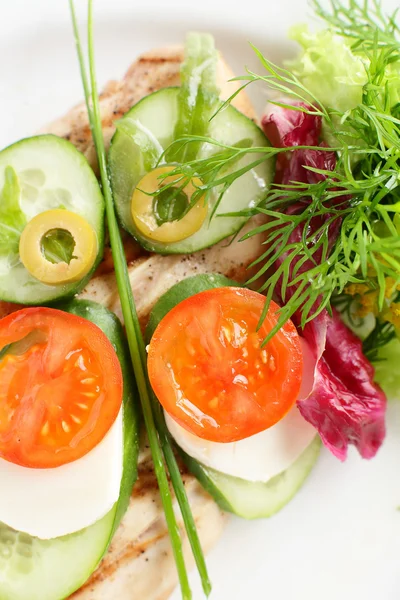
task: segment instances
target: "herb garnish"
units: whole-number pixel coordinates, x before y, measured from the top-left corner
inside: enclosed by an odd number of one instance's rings
[[[126,330],[135,376],[139,391],[142,409],[157,479],[179,577],[183,599],[188,600],[192,597],[182,550],[182,543],[173,507],[164,460],[168,468],[170,477],[182,514],[187,533],[201,578],[204,591],[208,596],[211,589],[203,554],[195,525],[179,470],[171,445],[167,430],[148,380],[146,352],[129,279],[127,265],[115,212],[108,171],[101,121],[95,71],[93,35],[93,11],[92,0],[88,0],[88,51],[90,78],[90,84],[86,73],[85,64],[78,29],[73,0],[69,0],[77,50],[89,119],[98,159],[106,207],[106,212],[117,283]]]
[[[295,313],[299,314],[302,327],[326,308],[330,309],[333,296],[342,293],[348,284],[367,282],[370,287],[379,291],[377,302],[381,311],[384,306],[387,279],[392,278],[395,288],[400,282],[400,124],[400,101],[397,72],[400,73],[400,50],[399,27],[396,23],[396,14],[385,16],[378,0],[359,2],[349,0],[347,7],[336,0],[331,1],[331,11],[326,11],[314,0],[312,5],[319,16],[324,19],[337,35],[346,38],[352,53],[362,57],[365,79],[359,104],[346,111],[324,105],[296,74],[269,61],[257,48],[253,48],[265,70],[261,75],[247,69],[246,75],[234,79],[243,84],[218,110],[222,110],[241,90],[257,80],[265,83],[275,94],[306,103],[310,108],[298,106],[293,109],[322,117],[330,147],[314,149],[336,153],[337,161],[334,171],[307,168],[324,176],[324,180],[309,184],[294,182],[283,187],[274,184],[259,207],[245,213],[249,216],[261,213],[268,217],[268,222],[247,233],[244,239],[261,232],[268,233],[265,252],[252,264],[259,270],[249,283],[265,275],[267,279],[260,288],[266,295],[266,313],[271,299],[276,295],[283,298],[285,305],[281,308],[277,326],[269,335],[266,341]],[[223,171],[227,165],[248,153],[262,154],[261,161],[266,160],[275,154],[301,148],[236,148],[224,146],[207,137],[185,136],[174,144],[208,143],[216,146],[215,156],[178,166],[176,173],[196,173],[206,182],[202,192],[217,188],[224,192],[235,179],[258,164],[259,160],[224,176]],[[333,221],[341,219],[340,235],[332,246],[328,242],[328,231]],[[309,199],[302,212],[289,216],[282,210],[305,198]],[[290,235],[298,225],[304,225],[300,241],[288,244]],[[323,224],[317,232],[307,233],[312,217],[320,217]],[[279,106],[292,108],[289,101],[273,102]],[[346,203],[339,200],[344,196],[349,199]]]

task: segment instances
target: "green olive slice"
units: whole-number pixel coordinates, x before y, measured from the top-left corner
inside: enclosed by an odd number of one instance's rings
[[[176,174],[160,180],[160,176],[174,170],[176,166],[170,165],[156,168],[145,175],[139,182],[133,193],[131,203],[131,214],[136,226],[141,233],[148,238],[163,243],[172,243],[188,238],[200,229],[207,215],[207,206],[202,195],[196,203],[185,213],[184,208],[188,206],[194,192],[198,190],[203,184],[199,177],[193,177],[182,189]],[[160,199],[168,194],[174,195],[174,203],[169,210],[161,210]],[[176,186],[166,189],[158,195],[154,195],[160,188],[176,182]],[[165,213],[170,213],[169,219]]]
[[[98,250],[98,242],[96,234],[93,228],[82,216],[64,209],[53,209],[39,214],[29,221],[22,233],[19,244],[19,252],[21,261],[30,274],[42,283],[50,285],[59,285],[80,280],[85,277],[94,265]],[[43,240],[48,233],[55,230],[60,230],[68,233],[72,236],[74,243],[73,255],[69,263],[62,261],[53,263],[46,259],[43,250]]]

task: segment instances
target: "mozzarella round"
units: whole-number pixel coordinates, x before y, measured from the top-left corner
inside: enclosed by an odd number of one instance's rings
[[[49,539],[66,535],[83,529],[100,519],[111,509],[119,497],[123,463],[123,419],[122,410],[107,434],[95,448],[78,460],[56,468],[48,469],[35,469],[23,467],[0,458],[0,479],[2,492],[0,496],[0,520],[12,528],[43,539]]]
[[[315,438],[316,432],[315,428],[302,417],[295,404],[285,417],[271,427],[257,434],[239,441],[230,443],[221,443],[205,440],[194,435],[178,424],[168,413],[164,412],[168,429],[178,445],[190,456],[206,466],[225,474],[254,482],[267,482],[273,477],[281,473],[294,463]],[[299,398],[305,398],[311,391],[314,379],[314,373],[316,358],[307,344],[302,339],[303,361],[303,375]]]
[[[296,407],[293,407],[283,419],[270,428],[252,436],[236,442],[228,443],[214,442],[202,439],[192,434],[183,428],[165,412],[165,416],[168,429],[178,445],[190,456],[206,466],[223,473],[253,482],[265,482],[287,469],[297,459],[313,440],[316,434],[315,428],[304,420]]]

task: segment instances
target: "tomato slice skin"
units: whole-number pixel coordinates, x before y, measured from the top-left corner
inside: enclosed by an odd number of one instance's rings
[[[148,355],[148,369],[151,385],[163,408],[182,426],[192,433],[204,439],[220,442],[238,441],[267,429],[283,418],[296,401],[300,388],[302,376],[302,351],[299,337],[295,327],[291,321],[287,322],[263,349],[260,345],[277,322],[278,306],[272,302],[262,326],[258,332],[257,327],[265,302],[265,297],[251,290],[233,287],[224,287],[207,290],[178,303],[162,320],[155,331],[150,343]]]
[[[54,468],[79,459],[100,443],[114,422],[121,408],[123,389],[123,379],[120,363],[112,345],[105,334],[94,324],[80,317],[53,308],[31,307],[12,313],[0,320],[0,457],[19,465],[32,468]]]

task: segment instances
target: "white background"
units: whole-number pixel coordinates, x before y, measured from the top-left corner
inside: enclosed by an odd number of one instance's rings
[[[400,477],[400,405],[393,404],[388,412],[388,439],[376,458],[370,462],[363,461],[352,451],[346,463],[341,464],[325,450],[303,489],[283,511],[269,521],[247,522],[232,517],[219,544],[209,555],[208,562],[214,586],[212,600],[398,600],[400,593]],[[215,34],[218,44],[239,75],[246,65],[257,65],[246,41],[254,42],[273,60],[280,60],[293,52],[293,46],[286,41],[285,33],[291,24],[309,18],[305,0],[245,0],[241,4],[230,0],[168,0],[146,0],[140,4],[131,0],[96,0],[96,42],[98,78],[101,85],[108,79],[120,77],[139,52],[163,44],[180,42],[188,29],[209,30]],[[78,69],[74,51],[67,0],[2,0],[0,27],[0,147],[30,134],[65,111],[82,97]],[[263,90],[255,90],[252,96],[260,109],[264,102]],[[194,573],[192,577],[195,600],[203,598]],[[80,17],[84,18],[86,2],[77,0]],[[385,7],[395,9],[398,0],[386,0]]]

